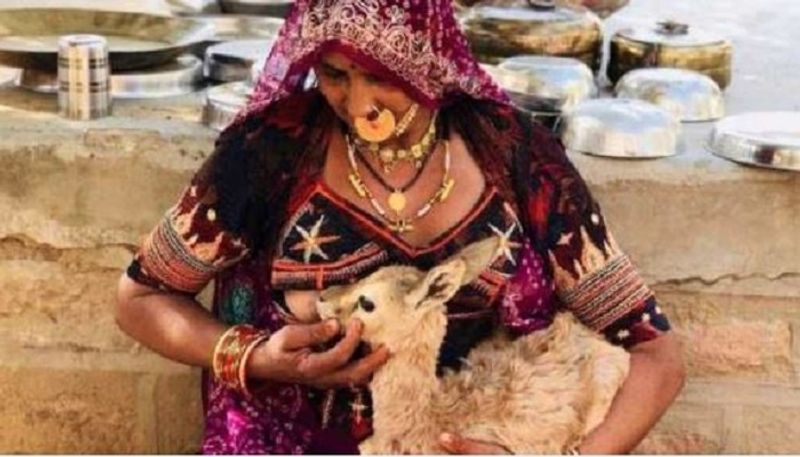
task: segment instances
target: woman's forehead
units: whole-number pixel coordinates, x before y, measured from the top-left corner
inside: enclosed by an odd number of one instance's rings
[[[344,54],[336,52],[327,52],[320,57],[320,62],[334,67],[339,70],[363,73],[369,73],[366,69],[355,62]]]

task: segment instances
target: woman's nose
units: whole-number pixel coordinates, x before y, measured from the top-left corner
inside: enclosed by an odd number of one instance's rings
[[[358,87],[358,85],[352,85],[346,101],[346,108],[351,120],[361,117],[367,117],[374,111],[375,103],[372,97],[364,90]]]

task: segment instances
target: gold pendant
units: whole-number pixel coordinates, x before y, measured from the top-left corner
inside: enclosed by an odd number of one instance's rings
[[[407,220],[401,219],[397,221],[390,224],[389,228],[393,231],[400,234],[414,230],[413,225]]]
[[[398,214],[405,208],[407,200],[405,196],[402,192],[398,191],[394,191],[389,195],[388,200],[388,205],[391,210]]]

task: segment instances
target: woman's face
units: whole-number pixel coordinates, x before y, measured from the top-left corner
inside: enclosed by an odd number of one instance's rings
[[[413,103],[412,99],[401,89],[376,75],[370,73],[342,54],[336,53],[328,53],[322,57],[320,61],[314,68],[315,73],[319,82],[319,89],[338,116],[352,128],[357,117],[368,117],[374,107],[381,109],[388,109],[394,114],[396,119],[400,119]]]

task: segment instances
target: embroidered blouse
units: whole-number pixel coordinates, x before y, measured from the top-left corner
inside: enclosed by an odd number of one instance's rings
[[[199,173],[143,244],[127,272],[136,281],[159,289],[191,294],[199,292],[208,282],[215,279],[214,312],[226,324],[249,323],[275,331],[292,320],[282,299],[284,290],[314,289],[350,282],[391,263],[411,264],[426,270],[473,241],[496,234],[505,240],[503,253],[476,281],[463,287],[448,305],[448,331],[440,351],[439,367],[457,367],[473,346],[500,326],[517,336],[548,327],[557,311],[567,310],[613,343],[628,347],[654,338],[670,329],[651,292],[609,233],[599,208],[558,141],[543,128],[533,125],[527,138],[531,145],[512,159],[525,184],[516,201],[507,200],[488,179],[486,189],[467,217],[424,248],[414,248],[384,228],[378,219],[338,195],[323,183],[318,172],[305,173],[292,188],[285,220],[273,249],[252,250],[245,238],[226,230],[220,222],[217,190],[206,174]],[[357,442],[370,434],[368,410],[365,428],[355,419],[349,405],[360,392],[347,389],[337,392],[328,428],[321,428],[323,393],[307,386],[264,382],[252,400],[222,386],[204,372],[205,432],[202,447],[203,453],[357,453]]]

